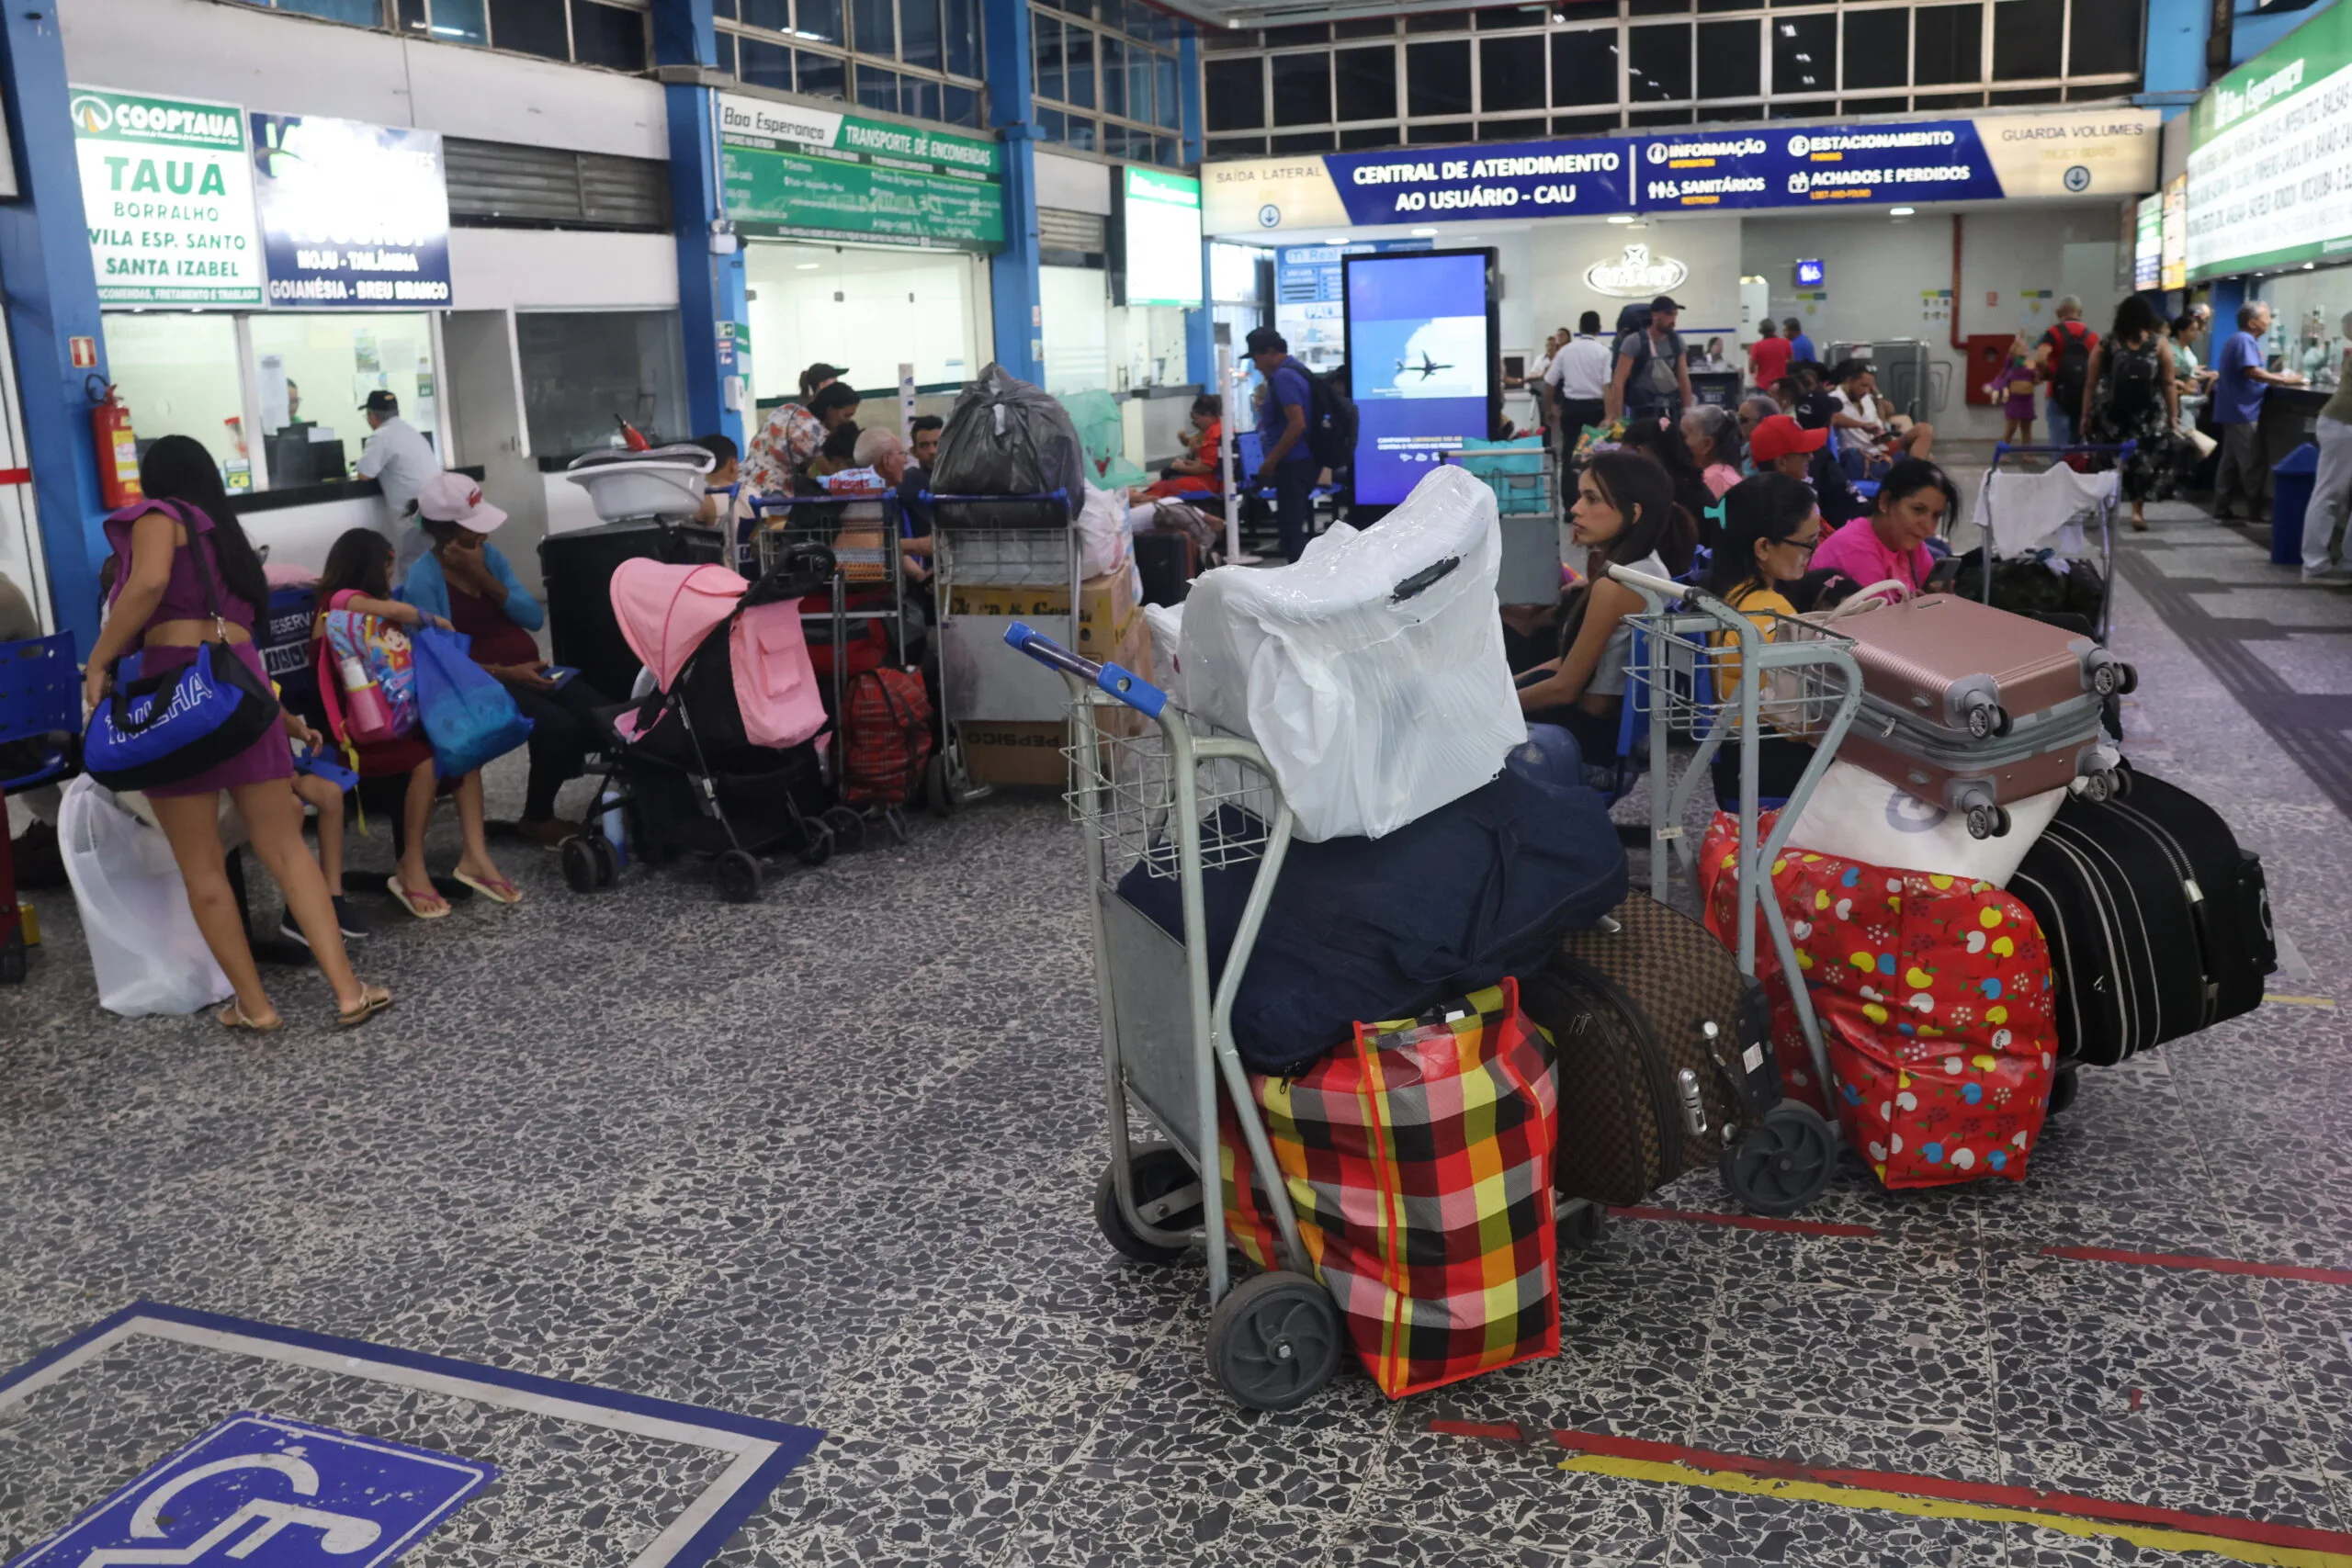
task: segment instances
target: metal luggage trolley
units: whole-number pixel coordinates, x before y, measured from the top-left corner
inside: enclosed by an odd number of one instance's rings
[[[1290,1409],[1312,1396],[1335,1371],[1346,1345],[1337,1306],[1315,1277],[1283,1181],[1264,1183],[1288,1268],[1231,1283],[1221,1191],[1220,1087],[1258,1171],[1279,1171],[1231,1035],[1231,1010],[1293,834],[1293,815],[1258,745],[1212,729],[1131,671],[1083,659],[1016,621],[1002,639],[1063,682],[1071,728],[1072,785],[1068,797],[1083,842],[1113,1156],[1096,1192],[1096,1221],[1114,1248],[1136,1260],[1168,1264],[1204,1247],[1212,1304],[1207,1347],[1213,1375],[1238,1402],[1253,1409]],[[1260,862],[1219,984],[1211,991],[1203,873]],[[1137,874],[1178,882],[1185,936],[1179,942],[1119,895],[1122,879]],[[1123,703],[1154,721],[1132,739],[1105,731],[1096,716]],[[1128,1106],[1139,1107],[1165,1141],[1134,1142]]]
[[[964,728],[985,723],[1060,723],[1068,702],[1056,675],[1007,648],[1007,632],[1015,625],[1033,622],[1069,649],[1078,645],[1081,561],[1072,499],[1063,490],[1042,494],[1012,496],[924,493],[933,522],[933,587],[936,604],[943,746],[929,766],[925,785],[928,807],[942,818],[990,790],[973,782],[966,761]]]
[[[1475,451],[1452,450],[1443,455],[1446,462],[1464,468],[1487,484],[1496,496],[1503,552],[1496,588],[1502,604],[1555,604],[1559,598],[1561,554],[1559,477],[1557,459],[1549,446]]]
[[[1991,523],[1993,476],[2000,472],[2005,459],[2024,457],[2047,457],[2054,465],[2075,456],[2113,457],[2119,469],[2137,454],[2138,442],[2127,441],[2117,445],[2092,444],[2069,446],[1996,444],[1980,496],[1978,527],[1984,565],[1982,574],[1983,602],[1991,605],[1994,549]],[[2117,496],[2105,499],[2090,511],[2098,529],[2102,589],[2099,611],[2093,628],[2094,638],[2104,645],[2110,630],[2113,591],[2113,515],[2120,495],[2120,479]],[[1947,522],[1947,536],[1958,526],[1957,517]]]
[[[1741,972],[1755,977],[1759,909],[1789,989],[1817,1081],[1826,1096],[1833,1080],[1818,1021],[1800,975],[1785,918],[1763,872],[1777,859],[1860,708],[1863,686],[1849,640],[1810,622],[1765,611],[1745,612],[1682,584],[1611,566],[1610,575],[1642,594],[1645,610],[1630,619],[1637,634],[1625,701],[1646,707],[1651,810],[1649,871],[1652,897],[1667,902],[1676,866],[1697,886],[1698,852],[1683,825],[1694,791],[1712,786],[1712,763],[1721,746],[1736,746],[1741,759],[1736,955]],[[1722,1176],[1736,1196],[1767,1213],[1786,1213],[1815,1195],[1833,1171],[1838,1134],[1834,1124],[1795,1100],[1784,1100],[1725,1153]],[[1773,733],[1811,741],[1815,752],[1770,835],[1758,845],[1759,742]],[[1678,784],[1668,774],[1668,743],[1678,735],[1695,740],[1698,750]]]

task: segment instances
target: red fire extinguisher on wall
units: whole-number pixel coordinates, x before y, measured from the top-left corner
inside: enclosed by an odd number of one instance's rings
[[[96,449],[103,506],[115,511],[143,498],[139,477],[139,457],[130,413],[114,385],[107,385],[105,398],[92,409],[93,437]]]

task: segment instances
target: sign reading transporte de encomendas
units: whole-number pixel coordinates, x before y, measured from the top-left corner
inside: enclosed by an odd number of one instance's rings
[[[725,207],[729,218],[751,232],[773,235],[851,238],[951,248],[994,251],[1004,243],[1000,148],[992,141],[741,95],[719,94],[718,99]]]
[[[2352,251],[2352,9],[2338,6],[2317,15],[2278,43],[2214,83],[2192,110],[2187,194],[2187,281],[2192,284],[2226,274],[2341,256]]]
[[[254,209],[243,111],[236,107],[75,86],[70,97],[85,218],[102,305],[259,306],[265,302],[263,257],[255,235]]]

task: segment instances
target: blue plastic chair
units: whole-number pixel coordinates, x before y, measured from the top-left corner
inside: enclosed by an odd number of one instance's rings
[[[0,780],[0,795],[52,782],[74,771],[77,765],[70,748],[50,742],[55,733],[75,734],[81,729],[80,674],[72,633],[0,645],[0,745],[27,741],[44,742],[43,755],[29,773]],[[19,921],[12,850],[4,822],[0,822],[0,984],[20,984],[27,976],[27,956]]]

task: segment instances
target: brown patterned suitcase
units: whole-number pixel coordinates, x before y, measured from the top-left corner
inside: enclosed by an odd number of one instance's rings
[[[1836,1134],[1811,1108],[1781,1099],[1764,993],[1705,927],[1636,891],[1598,927],[1572,934],[1521,989],[1521,1006],[1553,1039],[1559,1065],[1561,1122],[1555,1182],[1563,1194],[1603,1203],[1633,1205],[1701,1165],[1714,1162],[1736,1199],[1758,1214],[1790,1214],[1818,1195],[1835,1169]]]

